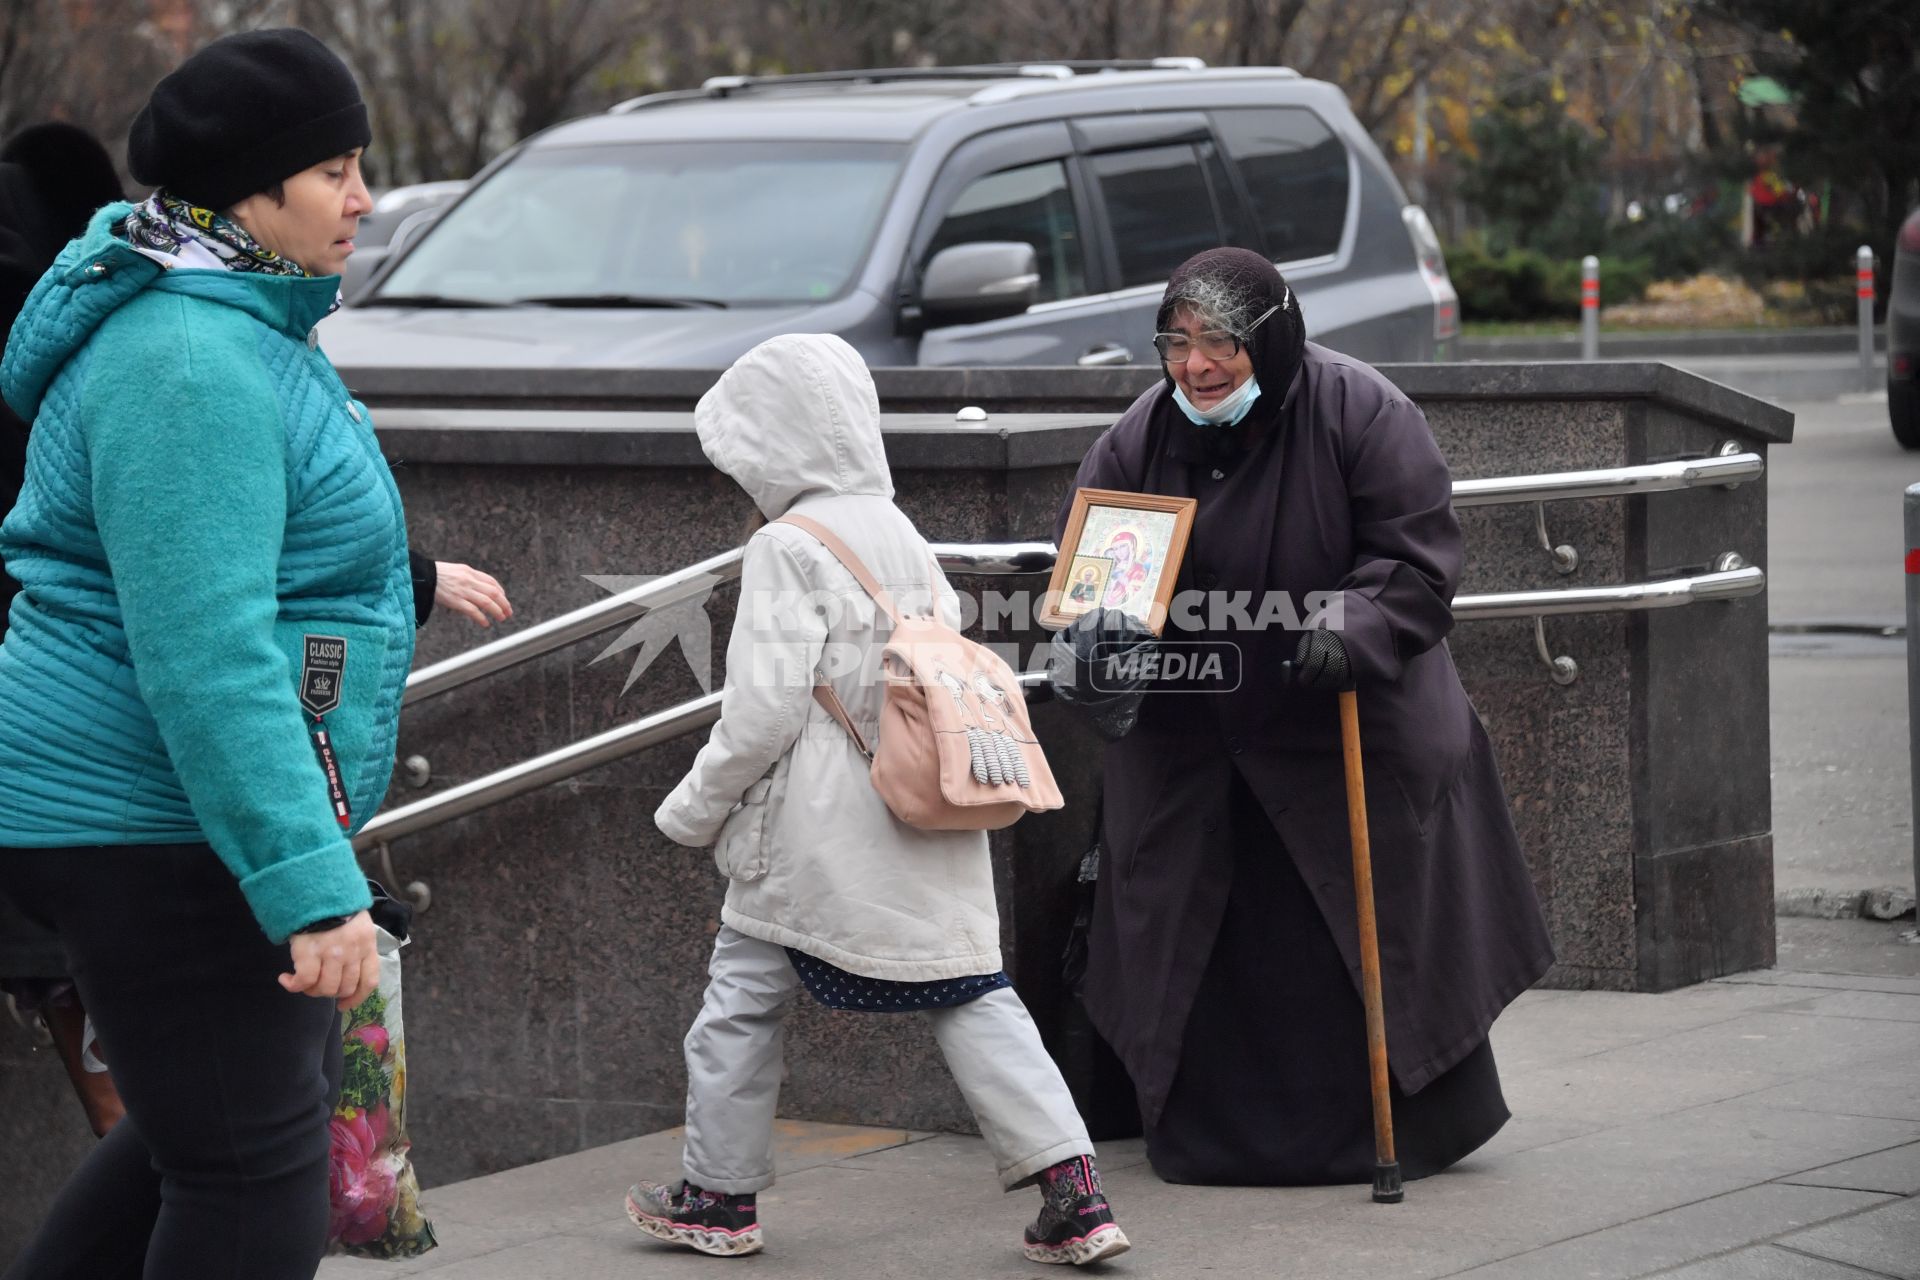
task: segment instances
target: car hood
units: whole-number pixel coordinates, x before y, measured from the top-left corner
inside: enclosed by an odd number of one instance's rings
[[[822,327],[818,307],[799,305],[718,310],[668,309],[650,310],[519,307],[465,310],[388,307],[347,307],[320,324],[319,341],[332,363],[341,367],[536,368],[595,368],[724,367],[766,338],[798,330]]]

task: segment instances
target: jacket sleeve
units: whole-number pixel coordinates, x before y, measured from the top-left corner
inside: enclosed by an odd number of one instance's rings
[[[437,564],[431,557],[419,551],[409,549],[409,561],[415,612],[416,627],[424,627],[429,620],[434,607],[437,584]]]
[[[740,589],[740,604],[729,642],[720,718],[688,774],[655,812],[656,826],[682,846],[703,847],[714,843],[730,812],[748,788],[776,764],[799,738],[812,702],[813,674],[820,661],[827,634],[827,619],[813,596],[814,587],[794,555],[778,537],[765,531],[750,539],[745,550]]]
[[[203,833],[234,876],[266,935],[276,942],[315,920],[359,911],[370,904],[366,881],[332,812],[286,658],[274,641],[278,570],[287,511],[287,437],[277,400],[258,363],[220,358],[182,322],[180,342],[124,344],[96,353],[83,395],[92,501],[131,653],[134,678]]]
[[[1343,612],[1339,628],[1358,682],[1399,680],[1405,661],[1438,644],[1452,628],[1451,603],[1465,558],[1460,530],[1452,505],[1450,473],[1421,411],[1405,399],[1388,399],[1348,447],[1347,484],[1355,557],[1352,569],[1338,585]]]

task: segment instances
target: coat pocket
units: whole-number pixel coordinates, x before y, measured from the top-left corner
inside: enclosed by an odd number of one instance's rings
[[[721,873],[731,879],[746,882],[757,880],[768,874],[771,798],[773,780],[770,775],[753,783],[725,821],[715,845],[715,862]]]

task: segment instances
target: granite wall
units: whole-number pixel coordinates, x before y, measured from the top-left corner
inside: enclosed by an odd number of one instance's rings
[[[699,1000],[722,884],[705,857],[655,834],[650,814],[690,762],[697,740],[669,744],[396,845],[398,877],[428,883],[434,900],[407,955],[407,1028],[417,1166],[431,1185],[648,1132],[679,1122],[683,1085],[679,1043]],[[1656,991],[1772,961],[1765,602],[1762,597],[1658,612],[1549,619],[1548,643],[1580,664],[1574,684],[1552,683],[1526,621],[1462,624],[1450,644],[1499,751],[1518,825],[1559,949],[1549,985]],[[416,547],[494,570],[512,593],[519,627],[601,599],[613,580],[670,571],[739,543],[751,507],[700,455],[686,411],[715,374],[347,372],[350,384],[372,405],[406,500]],[[936,541],[1044,539],[1079,456],[1152,376],[1140,370],[882,370],[878,375],[901,505]],[[1385,370],[1425,409],[1457,478],[1577,469],[1706,455],[1730,438],[1759,451],[1791,437],[1790,415],[1661,365],[1395,366]],[[616,631],[407,711],[400,752],[430,762],[425,793],[397,779],[392,802],[431,792],[700,694],[691,654],[660,652],[630,684],[637,654]],[[1551,537],[1579,549],[1580,568],[1563,577],[1538,545],[1530,507],[1466,509],[1468,592],[1616,583],[1700,570],[1726,550],[1763,563],[1766,546],[1764,483],[1548,506]],[[1057,707],[1036,716],[1073,804],[994,837],[1007,965],[1100,1129],[1127,1124],[1124,1080],[1078,1020],[1058,976],[1078,861],[1090,837],[1098,745]],[[948,1130],[972,1122],[918,1021],[828,1014],[808,1004],[793,1017],[783,1110],[795,1116]],[[55,1061],[10,1024],[0,1024],[0,1182],[0,1258],[7,1257],[88,1140]],[[483,637],[457,618],[440,617],[420,635],[422,664],[469,648]],[[730,588],[709,603],[715,660],[732,617]],[[983,425],[953,421],[963,403],[990,410]]]

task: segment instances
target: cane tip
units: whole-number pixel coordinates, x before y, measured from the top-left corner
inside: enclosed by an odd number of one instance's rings
[[[1404,1199],[1404,1192],[1400,1167],[1397,1162],[1376,1164],[1372,1197],[1375,1202],[1386,1204],[1401,1203]]]

